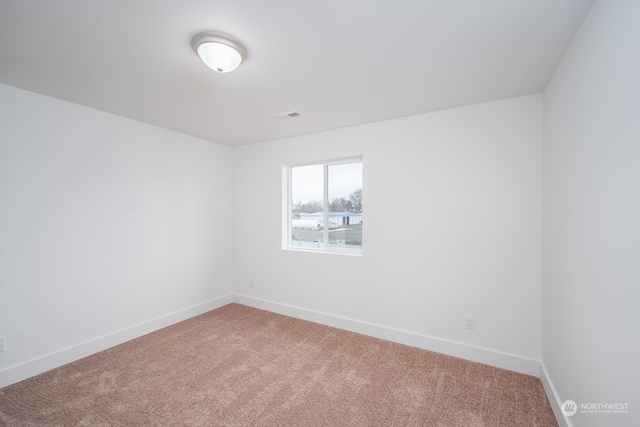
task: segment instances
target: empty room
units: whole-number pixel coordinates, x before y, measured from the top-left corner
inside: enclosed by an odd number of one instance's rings
[[[640,307],[640,3],[635,0],[399,0],[395,2],[211,0],[158,1],[0,0],[0,425],[15,426],[250,426],[640,426],[640,323],[633,320]]]

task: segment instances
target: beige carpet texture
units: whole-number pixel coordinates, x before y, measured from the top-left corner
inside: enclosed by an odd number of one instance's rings
[[[377,426],[558,426],[539,378],[537,378],[236,304],[231,304],[23,381],[0,389],[0,425],[9,426]]]

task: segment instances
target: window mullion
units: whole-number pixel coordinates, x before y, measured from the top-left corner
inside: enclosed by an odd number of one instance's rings
[[[287,176],[286,178],[288,183],[287,190],[287,207],[288,211],[287,224],[286,223],[287,229],[287,246],[291,246],[292,236],[292,229],[293,207],[293,191],[292,168],[287,166],[286,170]]]
[[[328,164],[323,164],[323,188],[324,192],[323,199],[324,197],[323,219],[324,223],[323,232],[323,247],[326,249],[329,245],[329,212],[328,189]]]

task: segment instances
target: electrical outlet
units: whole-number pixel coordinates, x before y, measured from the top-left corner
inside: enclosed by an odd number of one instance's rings
[[[0,337],[0,352],[4,352],[5,350],[5,337]]]
[[[254,288],[254,280],[250,280],[249,282],[249,286],[250,288]]]
[[[475,318],[471,316],[465,316],[464,320],[465,324],[465,328],[470,330],[474,330],[475,328]]]

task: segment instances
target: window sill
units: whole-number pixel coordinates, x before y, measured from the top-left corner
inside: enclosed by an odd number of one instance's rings
[[[343,250],[337,249],[322,249],[304,248],[286,247],[282,250],[293,252],[298,252],[315,253],[326,254],[341,255],[361,257],[363,256],[362,250],[355,250],[341,249]]]

